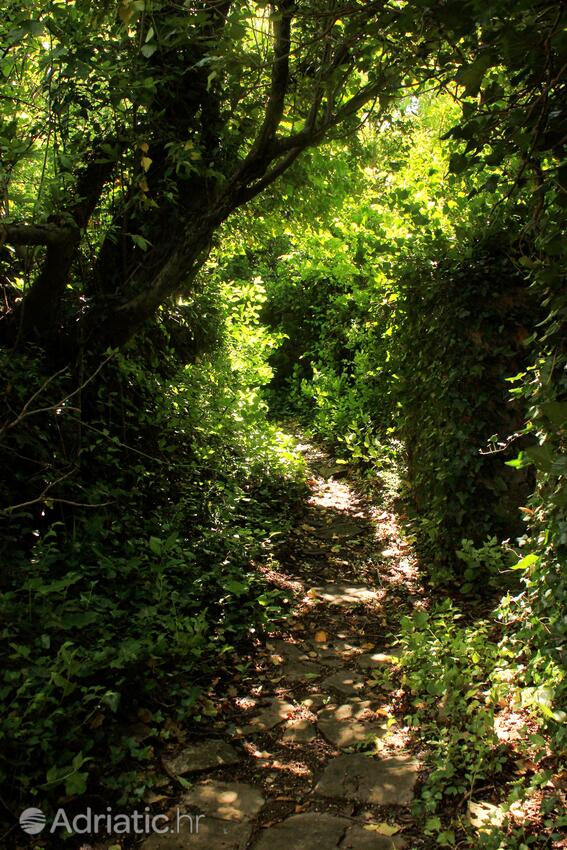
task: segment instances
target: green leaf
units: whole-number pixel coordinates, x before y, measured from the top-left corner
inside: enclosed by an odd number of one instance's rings
[[[567,402],[560,402],[554,401],[541,404],[541,410],[546,417],[558,428],[564,428],[567,424]]]
[[[450,172],[454,174],[459,174],[463,172],[469,165],[469,160],[465,154],[459,153],[455,153],[450,156],[449,168]]]
[[[145,58],[149,58],[156,52],[158,48],[157,44],[153,43],[149,43],[143,45],[141,49],[141,53]]]
[[[135,245],[145,252],[150,246],[150,242],[142,236],[138,234],[130,234],[130,236]]]
[[[422,628],[428,623],[429,617],[428,613],[425,611],[416,611],[413,615],[413,620],[415,624],[418,628]]]
[[[516,570],[524,570],[536,564],[541,559],[536,555],[532,553],[527,555],[523,558],[517,563],[510,568]]]
[[[231,579],[224,583],[224,588],[228,591],[238,596],[243,594],[248,590],[248,586],[240,581],[233,579]]]
[[[465,96],[475,97],[478,93],[487,70],[492,64],[492,60],[487,54],[483,54],[470,64],[461,67],[456,76],[456,80],[465,86]]]
[[[112,691],[107,691],[103,696],[101,700],[103,704],[107,705],[113,713],[117,712],[121,698],[120,692]]]
[[[161,539],[154,536],[150,536],[148,543],[149,547],[153,554],[157,555],[161,555],[163,543]]]
[[[535,465],[539,469],[545,472],[550,472],[553,461],[553,455],[549,446],[544,444],[545,445],[534,445],[525,449],[525,453]]]
[[[69,796],[79,796],[85,793],[87,787],[88,775],[86,772],[73,772],[65,781],[65,793]]]

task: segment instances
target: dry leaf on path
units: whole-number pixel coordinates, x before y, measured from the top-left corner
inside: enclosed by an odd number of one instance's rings
[[[397,824],[391,824],[384,822],[380,823],[373,823],[364,825],[364,830],[372,831],[385,836],[392,836],[398,833],[403,827]]]

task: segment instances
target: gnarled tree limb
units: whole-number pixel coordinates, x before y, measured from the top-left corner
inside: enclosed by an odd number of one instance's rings
[[[73,235],[74,228],[70,226],[61,226],[49,223],[45,224],[21,223],[0,224],[0,245],[6,244],[32,246],[51,246],[67,242]]]

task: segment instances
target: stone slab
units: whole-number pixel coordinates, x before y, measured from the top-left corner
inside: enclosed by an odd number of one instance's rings
[[[252,832],[252,826],[246,822],[240,823],[204,817],[198,824],[198,832],[189,830],[186,822],[182,822],[180,832],[176,832],[175,821],[172,822],[171,827],[174,831],[161,835],[153,834],[142,843],[140,850],[194,850],[245,850]]]
[[[374,831],[366,830],[360,826],[354,825],[347,830],[344,840],[341,846],[341,850],[374,850],[404,850],[407,846],[407,842],[400,836],[383,836]]]
[[[275,698],[270,704],[262,709],[254,716],[248,719],[246,724],[236,728],[237,735],[255,734],[271,730],[286,720],[295,711],[294,706],[279,698]]]
[[[324,797],[342,798],[380,805],[397,805],[406,806],[411,803],[419,764],[409,756],[397,756],[386,759],[379,759],[358,754],[346,754],[337,757],[328,763],[315,789],[316,793]]]
[[[185,806],[193,807],[205,815],[223,820],[240,821],[249,820],[255,816],[264,805],[265,800],[259,789],[246,783],[210,781],[198,784],[182,797],[182,801]]]
[[[301,705],[308,709],[310,712],[316,712],[330,702],[329,696],[327,694],[313,693],[301,700]]]
[[[338,539],[336,538],[347,539],[357,537],[365,533],[365,528],[358,523],[347,520],[337,520],[325,526],[320,527],[317,531],[317,536],[322,539]]]
[[[315,726],[312,722],[306,719],[300,719],[290,723],[286,728],[283,735],[283,740],[292,743],[309,743],[315,739],[317,733]]]
[[[367,740],[372,736],[381,737],[385,734],[384,722],[376,719],[371,713],[374,706],[370,701],[354,700],[342,705],[331,705],[326,707],[318,713],[317,723],[318,727],[326,739],[339,749],[346,749]]]
[[[319,665],[309,661],[296,660],[292,659],[283,667],[283,673],[285,677],[293,681],[312,680],[323,674]]]
[[[168,774],[175,777],[236,763],[241,759],[234,748],[226,742],[218,739],[207,739],[188,746],[173,756],[161,758],[163,765]]]
[[[365,679],[360,673],[355,670],[347,669],[341,669],[329,676],[321,682],[321,687],[327,689],[332,689],[348,696],[354,696],[361,693],[365,687]]]
[[[300,645],[291,643],[280,639],[275,639],[267,642],[266,646],[269,651],[282,656],[285,658],[296,660],[303,656],[307,650]]]
[[[346,606],[350,606],[358,604],[364,604],[375,603],[378,597],[376,592],[363,585],[359,585],[338,583],[333,583],[315,588],[319,600],[335,605]]]
[[[256,843],[252,845],[252,850],[331,850],[338,847],[350,823],[348,819],[334,816],[323,813],[314,812],[295,815],[290,817],[278,824],[262,831]]]

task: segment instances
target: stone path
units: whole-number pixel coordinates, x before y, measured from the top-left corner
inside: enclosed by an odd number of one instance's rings
[[[420,847],[409,810],[421,768],[396,707],[397,691],[391,676],[400,655],[389,632],[401,612],[419,603],[419,589],[409,548],[402,542],[393,512],[374,507],[355,492],[341,467],[309,445],[304,447],[312,472],[310,483],[312,494],[305,513],[288,548],[281,554],[282,571],[270,578],[295,596],[293,617],[280,634],[274,634],[231,688],[231,693],[209,736],[162,754],[163,769],[180,790],[174,805],[194,818],[183,821],[180,831],[144,838],[140,850],[390,850]],[[197,832],[196,815],[201,815]]]

